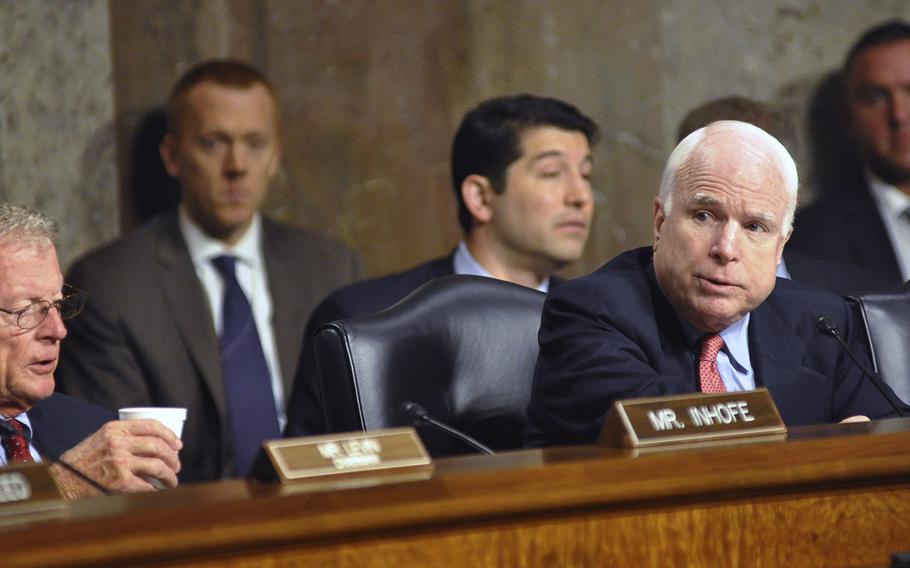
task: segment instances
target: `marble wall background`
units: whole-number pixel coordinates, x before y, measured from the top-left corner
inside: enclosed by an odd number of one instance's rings
[[[54,216],[61,223],[60,258],[65,265],[77,253],[118,235],[118,195],[113,124],[115,116],[108,6],[106,0],[43,1],[0,0],[0,198],[38,208]]]
[[[801,121],[807,97],[819,79],[839,64],[847,48],[864,28],[892,16],[910,17],[910,4],[903,0],[769,0],[761,3],[730,0],[251,0],[0,0],[0,196],[44,208],[62,221],[61,254],[64,261],[136,224],[134,186],[136,133],[149,112],[162,103],[175,77],[195,62],[212,56],[234,56],[252,61],[276,80],[286,116],[284,169],[267,205],[271,215],[345,241],[362,253],[373,275],[400,269],[449,250],[459,237],[448,178],[449,142],[462,114],[482,98],[525,90],[571,100],[603,125],[604,139],[596,154],[597,219],[585,259],[566,272],[571,275],[590,271],[621,250],[650,242],[651,204],[665,156],[672,147],[678,120],[692,107],[709,99],[738,93],[783,105]]]

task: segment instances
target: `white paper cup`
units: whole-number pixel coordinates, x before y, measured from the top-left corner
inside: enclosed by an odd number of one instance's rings
[[[187,412],[187,408],[153,407],[132,407],[119,409],[119,418],[122,420],[145,419],[156,419],[169,429],[180,439],[184,423],[186,419]]]

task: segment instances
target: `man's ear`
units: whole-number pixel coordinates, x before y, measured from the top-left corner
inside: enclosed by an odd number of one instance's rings
[[[663,204],[659,196],[654,199],[653,226],[654,235],[653,240],[653,248],[656,250],[661,237],[662,226],[666,218],[664,212]]]
[[[473,174],[466,177],[461,184],[461,195],[466,207],[476,222],[481,223],[488,223],[493,219],[495,211],[493,204],[493,196],[495,192],[488,178],[487,177]]]
[[[159,146],[159,153],[167,173],[174,178],[178,177],[179,171],[176,148],[177,144],[176,137],[172,134],[167,134],[162,140]]]
[[[792,228],[792,224],[788,229],[784,237],[779,245],[777,253],[777,263],[779,266],[782,261],[782,254],[786,244],[792,234],[793,226]]]

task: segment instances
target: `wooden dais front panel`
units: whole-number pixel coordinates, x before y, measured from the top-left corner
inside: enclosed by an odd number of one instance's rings
[[[644,454],[590,447],[568,448],[441,460],[430,479],[338,490],[254,485],[236,481],[190,486],[148,495],[101,497],[74,504],[70,519],[38,523],[0,531],[0,546],[18,545],[8,565],[119,565],[278,566],[302,564],[339,566],[628,566],[637,565],[710,566],[888,566],[890,553],[910,549],[910,419],[794,430],[788,441]]]

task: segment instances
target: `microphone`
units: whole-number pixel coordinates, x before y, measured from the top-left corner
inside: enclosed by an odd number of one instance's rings
[[[494,451],[487,446],[464,433],[434,419],[423,407],[416,403],[411,401],[406,401],[401,405],[400,409],[408,418],[413,425],[429,425],[461,441],[470,446],[478,452],[489,455],[493,455]]]
[[[867,370],[857,359],[841,336],[837,325],[830,316],[824,315],[818,315],[815,320],[817,330],[823,334],[832,337],[837,340],[852,360],[865,376],[869,378],[873,385],[875,386],[899,417],[905,416],[900,409],[900,404],[893,399],[893,396],[878,375]]]
[[[42,457],[47,459],[49,462],[58,464],[75,475],[79,478],[98,490],[104,495],[111,495],[112,491],[105,487],[78,469],[61,459],[53,453],[48,450],[43,444],[36,439],[32,437],[30,430],[26,427],[25,435],[27,443],[34,445]],[[23,433],[18,431],[9,424],[7,420],[0,419],[0,429],[11,435],[23,435]]]

